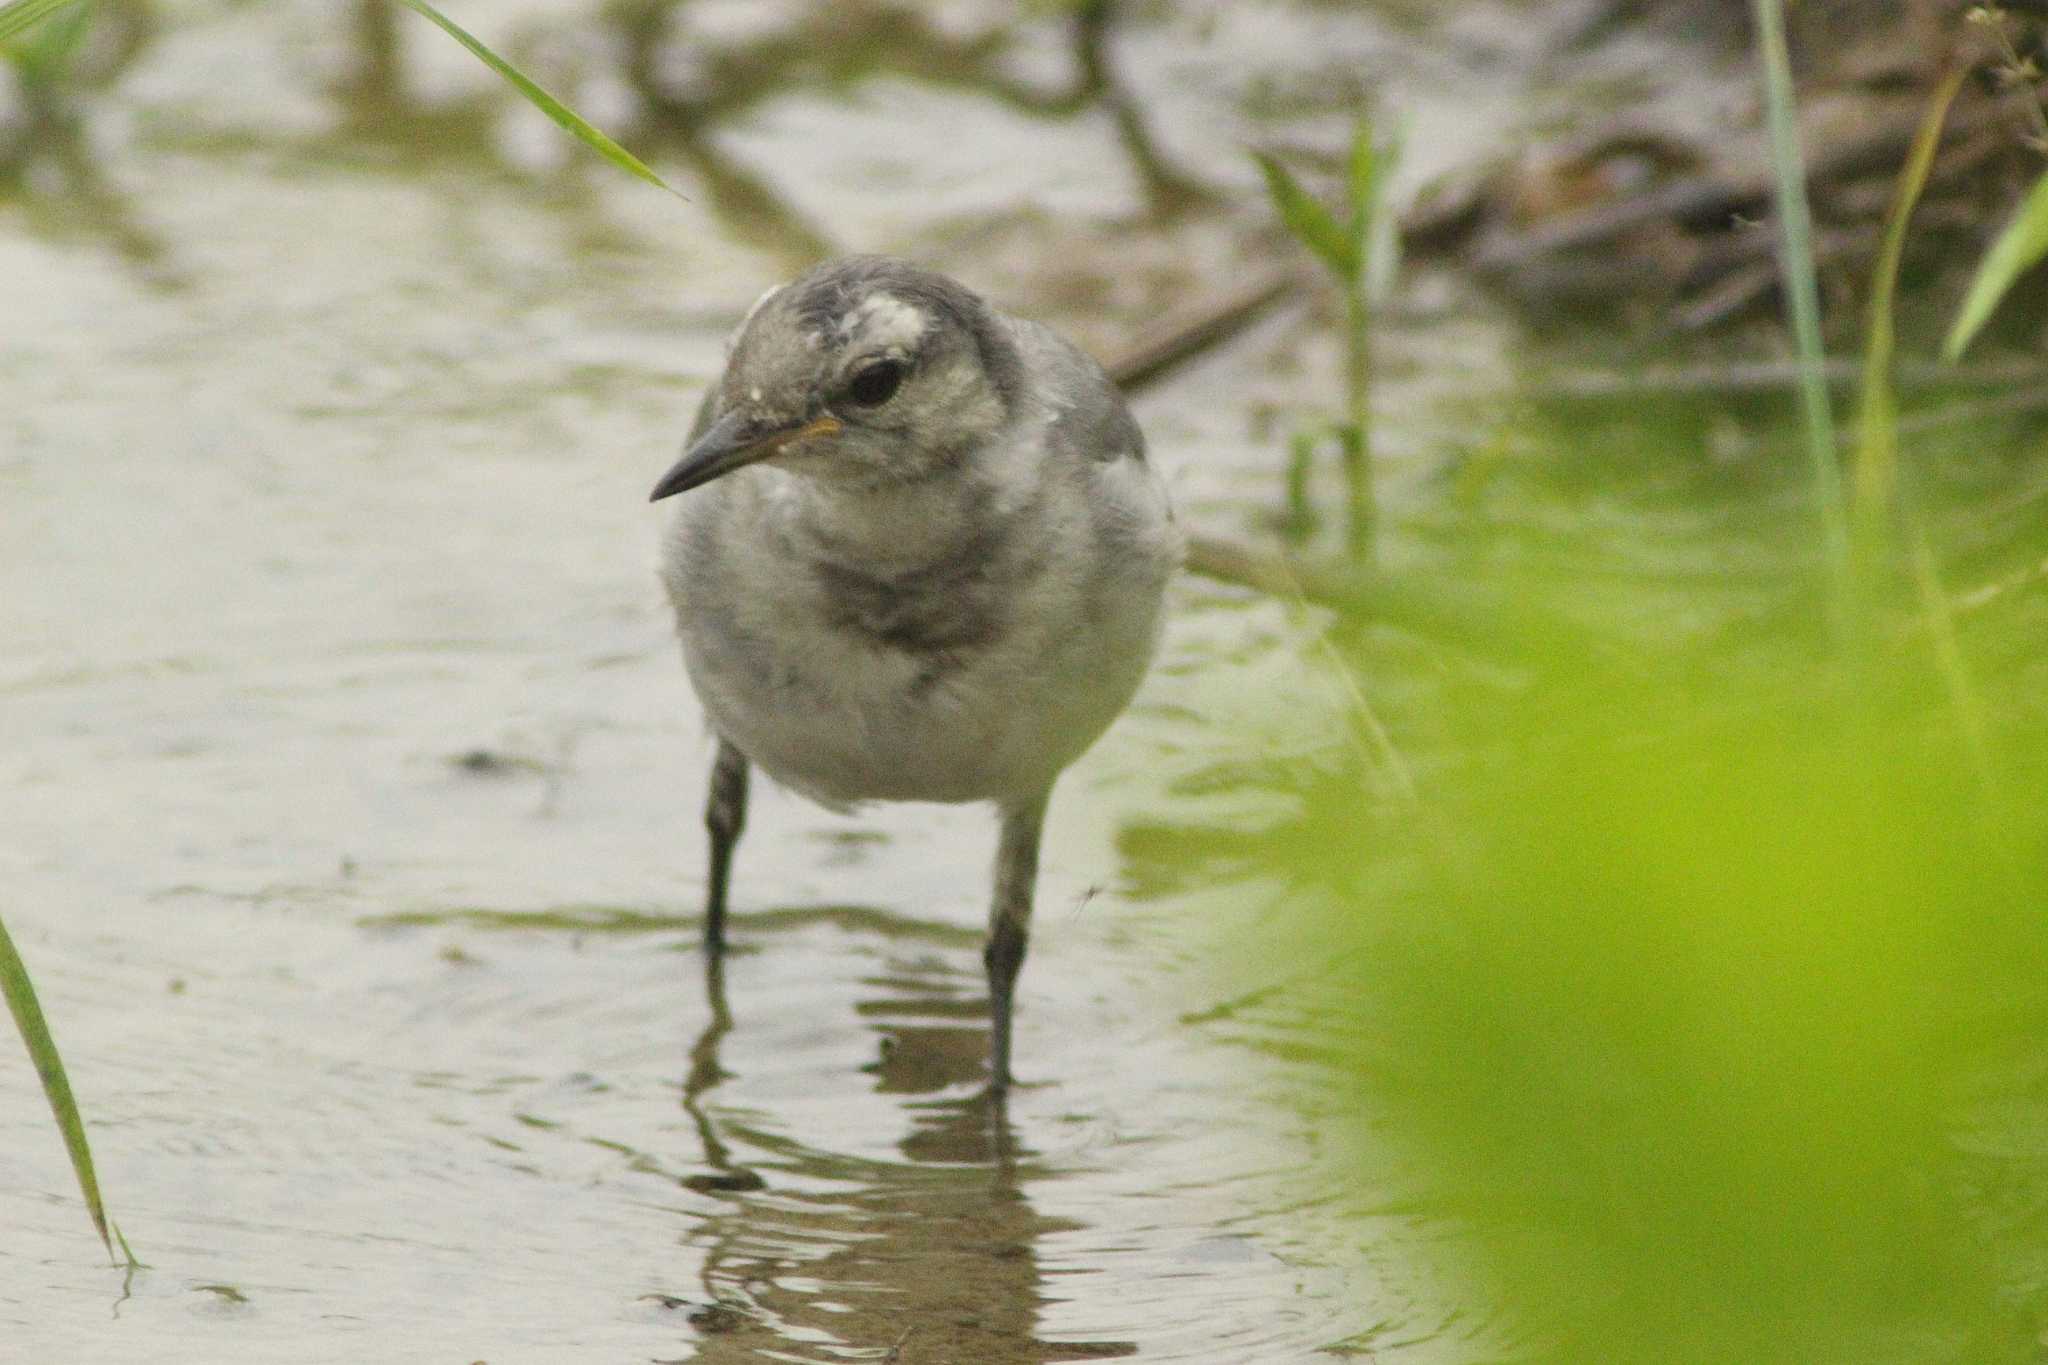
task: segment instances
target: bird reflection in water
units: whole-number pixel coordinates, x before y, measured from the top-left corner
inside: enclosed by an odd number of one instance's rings
[[[782,1133],[760,1130],[753,1111],[722,1112],[711,1102],[718,1086],[733,1078],[720,1061],[720,1046],[733,1029],[722,954],[704,959],[710,1019],[692,1047],[681,1103],[698,1132],[705,1170],[682,1183],[724,1202],[725,1210],[700,1219],[686,1239],[705,1253],[700,1279],[709,1303],[691,1315],[698,1361],[804,1359],[791,1348],[822,1347],[832,1360],[865,1359],[909,1365],[1021,1365],[1129,1357],[1137,1351],[1134,1342],[1046,1342],[1036,1329],[1048,1295],[1035,1247],[1042,1236],[1077,1226],[1037,1214],[1024,1187],[1049,1173],[1017,1139],[1004,1101],[980,1088],[989,1046],[986,999],[956,994],[962,971],[928,955],[898,960],[863,984],[873,993],[856,1007],[878,1034],[878,1060],[866,1068],[877,1093],[896,1096],[911,1125],[895,1161],[815,1150]],[[734,1145],[775,1154],[766,1176],[735,1158]]]

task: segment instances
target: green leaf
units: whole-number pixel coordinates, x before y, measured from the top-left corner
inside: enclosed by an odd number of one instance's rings
[[[36,1070],[68,1151],[87,1210],[109,1254],[113,1255],[112,1241],[83,1124],[63,1064],[50,1033],[25,966],[3,924],[0,924],[0,987]]]
[[[1401,255],[1401,242],[1397,215],[1388,211],[1388,187],[1399,163],[1402,151],[1402,129],[1397,123],[1381,138],[1374,139],[1371,152],[1370,183],[1353,192],[1361,195],[1363,223],[1356,228],[1362,243],[1362,269],[1368,296],[1376,300],[1387,293],[1399,271]]]
[[[2003,230],[1981,262],[1943,349],[1944,358],[1952,362],[1958,359],[2020,275],[2048,255],[2048,173],[2036,182],[2012,222]]]
[[[1380,197],[1381,164],[1370,115],[1361,111],[1356,119],[1348,160],[1347,193],[1350,233],[1360,262],[1367,261]]]
[[[72,58],[90,30],[98,11],[97,0],[84,0],[42,26],[30,39],[10,46],[9,53],[17,61],[25,80],[48,87],[60,83],[70,66]]]
[[[684,197],[646,165],[592,125],[425,0],[397,0],[401,4],[435,24],[515,87],[527,100],[556,123],[622,169],[680,198]]]
[[[1254,157],[1265,176],[1271,199],[1289,231],[1336,273],[1348,281],[1357,275],[1360,261],[1351,236],[1326,207],[1306,191],[1283,165],[1266,153],[1254,152]]]
[[[33,26],[51,15],[81,0],[11,0],[0,7],[0,43]]]

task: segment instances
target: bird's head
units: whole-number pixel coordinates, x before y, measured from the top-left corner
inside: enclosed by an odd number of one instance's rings
[[[761,297],[736,331],[725,371],[684,454],[652,490],[655,501],[694,488],[744,466],[765,461],[808,476],[857,486],[913,482],[956,467],[1009,423],[1022,379],[1021,362],[1006,326],[977,295],[943,276],[891,258],[862,256],[830,262]]]

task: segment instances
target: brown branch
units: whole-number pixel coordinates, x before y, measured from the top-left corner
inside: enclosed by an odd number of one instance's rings
[[[1274,273],[1233,294],[1206,303],[1197,310],[1170,318],[1142,332],[1122,353],[1107,360],[1104,366],[1114,383],[1128,392],[1138,392],[1156,383],[1180,367],[1245,332],[1265,312],[1297,288],[1298,278],[1288,273]]]

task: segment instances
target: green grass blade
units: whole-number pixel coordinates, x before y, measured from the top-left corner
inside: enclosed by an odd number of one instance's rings
[[[527,100],[556,123],[617,166],[681,199],[682,195],[645,164],[592,125],[425,0],[397,0],[401,4],[435,24],[516,88]]]
[[[1349,224],[1353,255],[1361,270],[1367,269],[1378,212],[1381,169],[1373,124],[1369,115],[1361,111],[1356,119],[1349,154],[1346,192],[1350,217]]]
[[[4,926],[0,922],[0,988],[34,1064],[64,1140],[90,1217],[111,1257],[113,1245],[82,1120],[59,1055],[43,1015],[26,968]]]
[[[1898,495],[1897,399],[1892,372],[1896,349],[1894,306],[1908,225],[1930,175],[1949,110],[1968,72],[1958,63],[1944,74],[1929,103],[1901,172],[1887,216],[1869,298],[1854,486],[1854,530],[1861,591],[1869,591],[1896,511],[1909,523],[1909,560],[1935,662],[1967,755],[1980,783],[1989,790],[1994,778],[1985,713],[1962,648],[1931,544]]]
[[[0,42],[4,42],[48,17],[81,0],[10,0],[0,7]]]
[[[1980,264],[1943,349],[1944,358],[1952,362],[1960,356],[2018,278],[2048,254],[2048,172],[2033,187],[2012,221],[2000,234]]]
[[[1959,90],[1966,71],[1958,64],[1945,75],[1929,104],[1900,175],[1888,213],[1869,298],[1858,427],[1858,453],[1854,482],[1854,509],[1859,552],[1866,556],[1875,550],[1894,501],[1897,473],[1897,404],[1892,375],[1896,346],[1894,303],[1908,225],[1928,178],[1950,106]]]
[[[1384,297],[1391,289],[1401,269],[1402,243],[1398,213],[1391,210],[1388,190],[1404,155],[1405,138],[1403,126],[1396,124],[1386,130],[1384,138],[1377,144],[1375,175],[1371,205],[1372,222],[1368,234],[1368,247],[1365,265],[1369,295],[1376,300]]]
[[[1254,158],[1264,174],[1272,202],[1289,231],[1341,278],[1351,280],[1361,266],[1350,235],[1321,202],[1307,192],[1283,165],[1267,153],[1253,152]]]
[[[1810,208],[1806,192],[1804,164],[1796,126],[1794,94],[1781,0],[1753,0],[1759,55],[1762,60],[1781,243],[1780,270],[1792,320],[1811,473],[1832,587],[1832,602],[1837,628],[1847,630],[1853,598],[1851,552],[1844,488],[1835,445],[1834,426],[1825,379]]]

